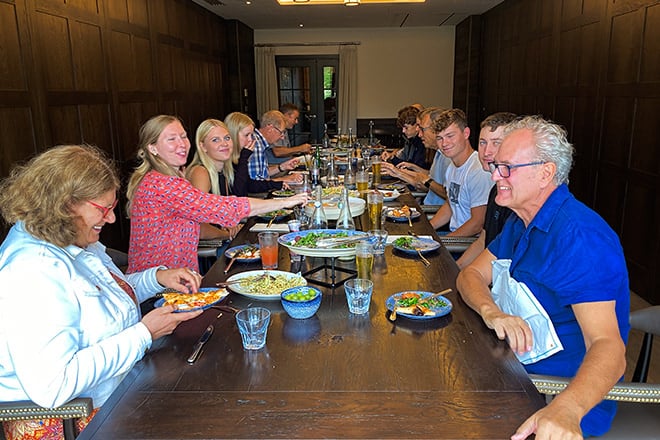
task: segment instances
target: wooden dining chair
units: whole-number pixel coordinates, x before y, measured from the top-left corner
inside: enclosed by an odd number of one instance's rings
[[[75,420],[82,417],[87,417],[92,413],[93,407],[93,403],[91,398],[84,398],[80,397],[72,400],[61,406],[54,408],[44,408],[30,401],[6,402],[0,403],[0,422],[11,421],[49,419],[62,419],[64,435],[65,440],[74,440],[78,435]],[[0,435],[4,438],[4,433],[0,430]]]
[[[604,399],[619,401],[618,408],[611,429],[604,435],[597,438],[601,440],[625,440],[656,439],[660,438],[660,383],[646,383],[650,364],[653,336],[660,334],[660,306],[653,306],[630,313],[630,323],[632,328],[644,332],[644,337],[633,377],[631,382],[619,382],[610,391]],[[557,395],[570,383],[570,378],[530,374],[530,378],[540,393],[548,395]]]

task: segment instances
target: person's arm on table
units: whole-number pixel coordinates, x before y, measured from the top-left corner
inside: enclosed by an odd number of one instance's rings
[[[447,224],[451,220],[452,211],[449,203],[444,203],[440,208],[430,220],[431,225],[435,230]]]
[[[300,193],[293,196],[285,198],[264,199],[248,198],[250,205],[250,211],[249,216],[252,216],[267,213],[278,209],[289,208],[307,203],[308,197],[307,193]]]
[[[531,328],[522,318],[504,313],[494,302],[489,287],[492,281],[492,262],[497,258],[486,248],[474,261],[459,273],[456,284],[461,296],[468,306],[477,312],[482,318],[487,327],[495,331],[497,337],[501,340],[507,339],[512,350],[521,354],[531,350],[533,343]]]
[[[565,390],[560,393],[545,407],[535,413],[522,424],[511,438],[515,440],[522,440],[535,432],[537,440],[560,438],[565,439],[582,439],[580,423],[584,415],[603,399],[606,394],[625,372],[625,346],[620,336],[615,310],[615,301],[595,302],[575,304],[572,307],[583,334],[586,350],[586,355],[578,371]]]
[[[464,223],[454,231],[446,235],[449,236],[475,236],[478,232],[483,230],[483,226],[486,209],[486,205],[482,205],[475,207],[471,208],[471,217]]]
[[[311,146],[309,143],[305,143],[298,146],[293,147],[279,146],[272,146],[270,147],[272,151],[274,156],[279,158],[283,157],[287,157],[291,156],[295,154],[309,154],[311,151]]]

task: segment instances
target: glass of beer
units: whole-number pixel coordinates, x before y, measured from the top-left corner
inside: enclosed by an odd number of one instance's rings
[[[358,274],[358,278],[367,279],[371,279],[372,269],[373,269],[374,257],[373,248],[370,243],[365,241],[360,241],[356,246],[356,263]]]
[[[368,190],[369,184],[369,176],[367,171],[358,171],[356,174],[356,186],[358,191],[363,199],[366,199],[366,195]]]
[[[374,155],[371,159],[372,172],[373,176],[372,180],[373,182],[374,188],[379,184],[381,183],[381,160],[380,156],[376,155]]]
[[[379,191],[370,191],[367,195],[367,200],[368,210],[370,222],[370,229],[382,229],[382,221],[383,199],[383,194]]]

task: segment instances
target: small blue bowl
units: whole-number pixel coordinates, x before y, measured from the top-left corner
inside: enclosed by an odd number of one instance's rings
[[[281,294],[281,302],[283,307],[290,317],[296,319],[306,319],[312,317],[317,311],[319,309],[322,297],[321,291],[317,288],[305,286],[297,286],[299,287],[294,287],[284,290]],[[293,301],[285,298],[286,296],[300,292],[306,292],[308,291],[312,291],[316,294],[313,298],[305,301]]]

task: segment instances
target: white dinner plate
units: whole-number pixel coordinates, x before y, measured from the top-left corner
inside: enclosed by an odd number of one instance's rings
[[[241,283],[230,284],[227,288],[238,294],[257,300],[279,300],[282,292],[290,287],[303,286],[307,285],[307,281],[298,273],[294,273],[276,270],[255,270],[234,274],[226,280],[229,283],[246,278],[255,277],[264,277],[263,281],[268,282],[270,277],[275,277],[277,283],[281,279],[287,281],[280,287],[278,287],[274,290],[263,293],[259,292],[253,285],[244,285]]]

